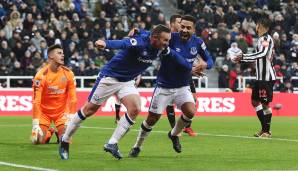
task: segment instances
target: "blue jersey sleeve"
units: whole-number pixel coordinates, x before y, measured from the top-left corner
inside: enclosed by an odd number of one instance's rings
[[[139,34],[141,35],[145,35],[146,36],[150,35],[151,32],[147,30],[139,28]]]
[[[204,44],[203,40],[199,39],[198,38],[199,45],[198,49],[199,48],[198,52],[199,54],[202,58],[207,64],[207,69],[211,69],[213,67],[214,63],[212,57],[206,47],[205,42]]]
[[[187,59],[183,57],[174,50],[170,48],[170,51],[168,55],[167,56],[173,59],[180,65],[187,70],[189,70],[189,72],[192,68],[192,63],[191,63],[186,60]]]
[[[111,49],[124,49],[134,47],[141,46],[143,43],[142,39],[139,37],[135,37],[131,38],[125,38],[121,40],[108,40],[104,41],[106,42],[106,48]]]

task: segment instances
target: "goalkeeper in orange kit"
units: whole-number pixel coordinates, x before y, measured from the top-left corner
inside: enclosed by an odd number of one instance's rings
[[[59,139],[64,132],[65,126],[70,120],[77,109],[76,108],[77,99],[76,94],[76,85],[74,75],[71,70],[64,66],[64,55],[62,47],[59,45],[53,45],[48,48],[48,64],[46,65],[38,71],[33,80],[33,116],[32,125],[33,123],[31,139],[33,144],[44,144],[48,142],[53,134],[54,133],[53,128],[49,128],[53,121],[58,131],[57,135]]]

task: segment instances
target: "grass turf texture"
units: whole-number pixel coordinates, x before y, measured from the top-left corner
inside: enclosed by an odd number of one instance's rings
[[[128,158],[127,155],[131,147],[134,145],[140,124],[144,118],[140,117],[132,129],[120,142],[119,146],[120,150],[125,157],[121,160],[117,160],[108,153],[103,151],[103,146],[112,134],[113,130],[115,126],[113,117],[93,117],[86,120],[73,138],[73,143],[70,147],[70,159],[67,161],[62,161],[58,154],[58,144],[40,145],[31,145],[29,138],[31,130],[31,117],[0,117],[0,161],[18,164],[61,170],[69,170],[73,171],[80,170],[140,170],[144,171],[161,170],[256,170],[298,170],[298,118],[280,117],[273,117],[272,126],[273,139],[267,140],[250,138],[255,132],[259,130],[259,124],[256,117],[203,117],[195,118],[192,128],[196,131],[203,134],[196,137],[190,137],[185,134],[180,138],[182,145],[182,153],[178,154],[173,151],[171,142],[167,137],[169,126],[167,119],[164,116],[154,128],[153,131],[148,137],[138,158]],[[0,165],[0,170],[29,170],[27,169],[17,168]],[[217,136],[219,135],[243,136],[245,137]],[[53,137],[51,142],[55,142],[57,138]]]

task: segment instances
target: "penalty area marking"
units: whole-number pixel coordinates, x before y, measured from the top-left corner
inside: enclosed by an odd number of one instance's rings
[[[238,138],[245,139],[249,139],[264,140],[279,141],[294,142],[298,142],[298,140],[294,139],[275,138],[262,138],[246,136],[236,135],[231,135],[219,134],[203,133],[197,133],[197,135],[205,136],[220,137]],[[110,130],[114,130],[115,128],[96,127],[82,126],[80,127],[82,128],[91,129],[95,129]],[[168,133],[168,131],[156,131],[152,130],[151,132],[160,133]],[[140,130],[134,129],[129,130],[132,131],[137,132]]]
[[[38,167],[31,166],[27,165],[23,165],[12,163],[4,162],[0,161],[0,166],[2,165],[11,167],[24,168],[33,170],[46,171],[58,171],[58,170],[46,168]]]

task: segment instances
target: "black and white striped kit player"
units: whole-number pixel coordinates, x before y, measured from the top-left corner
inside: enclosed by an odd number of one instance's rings
[[[268,103],[272,101],[273,95],[273,87],[276,79],[276,75],[272,62],[274,54],[273,53],[274,44],[273,40],[269,34],[267,33],[266,33],[260,37],[257,42],[257,46],[256,48],[257,52],[249,54],[243,54],[241,62],[255,62],[256,68],[256,81],[253,87],[252,96],[252,100],[264,103]]]
[[[272,64],[273,56],[273,52],[274,44],[273,40],[269,34],[265,34],[258,39],[256,48],[257,52],[256,53],[248,54],[243,54],[243,59],[240,61],[247,62],[251,62],[255,61],[256,63],[256,80],[267,81],[272,81],[276,80],[276,74]]]
[[[274,54],[273,47],[274,49],[274,43],[271,37],[268,33],[271,25],[271,21],[266,13],[260,13],[256,25],[256,32],[259,38],[257,43],[256,52],[251,54],[246,54],[240,55],[236,57],[236,62],[242,61],[245,62],[256,62],[256,75],[257,77],[255,82],[252,86],[251,103],[255,109],[256,113],[261,124],[261,130],[253,135],[256,137],[260,137],[269,138],[273,135],[270,131],[271,120],[272,116],[272,110],[269,105],[273,98],[273,87],[276,79],[276,75],[272,63],[273,58]]]

